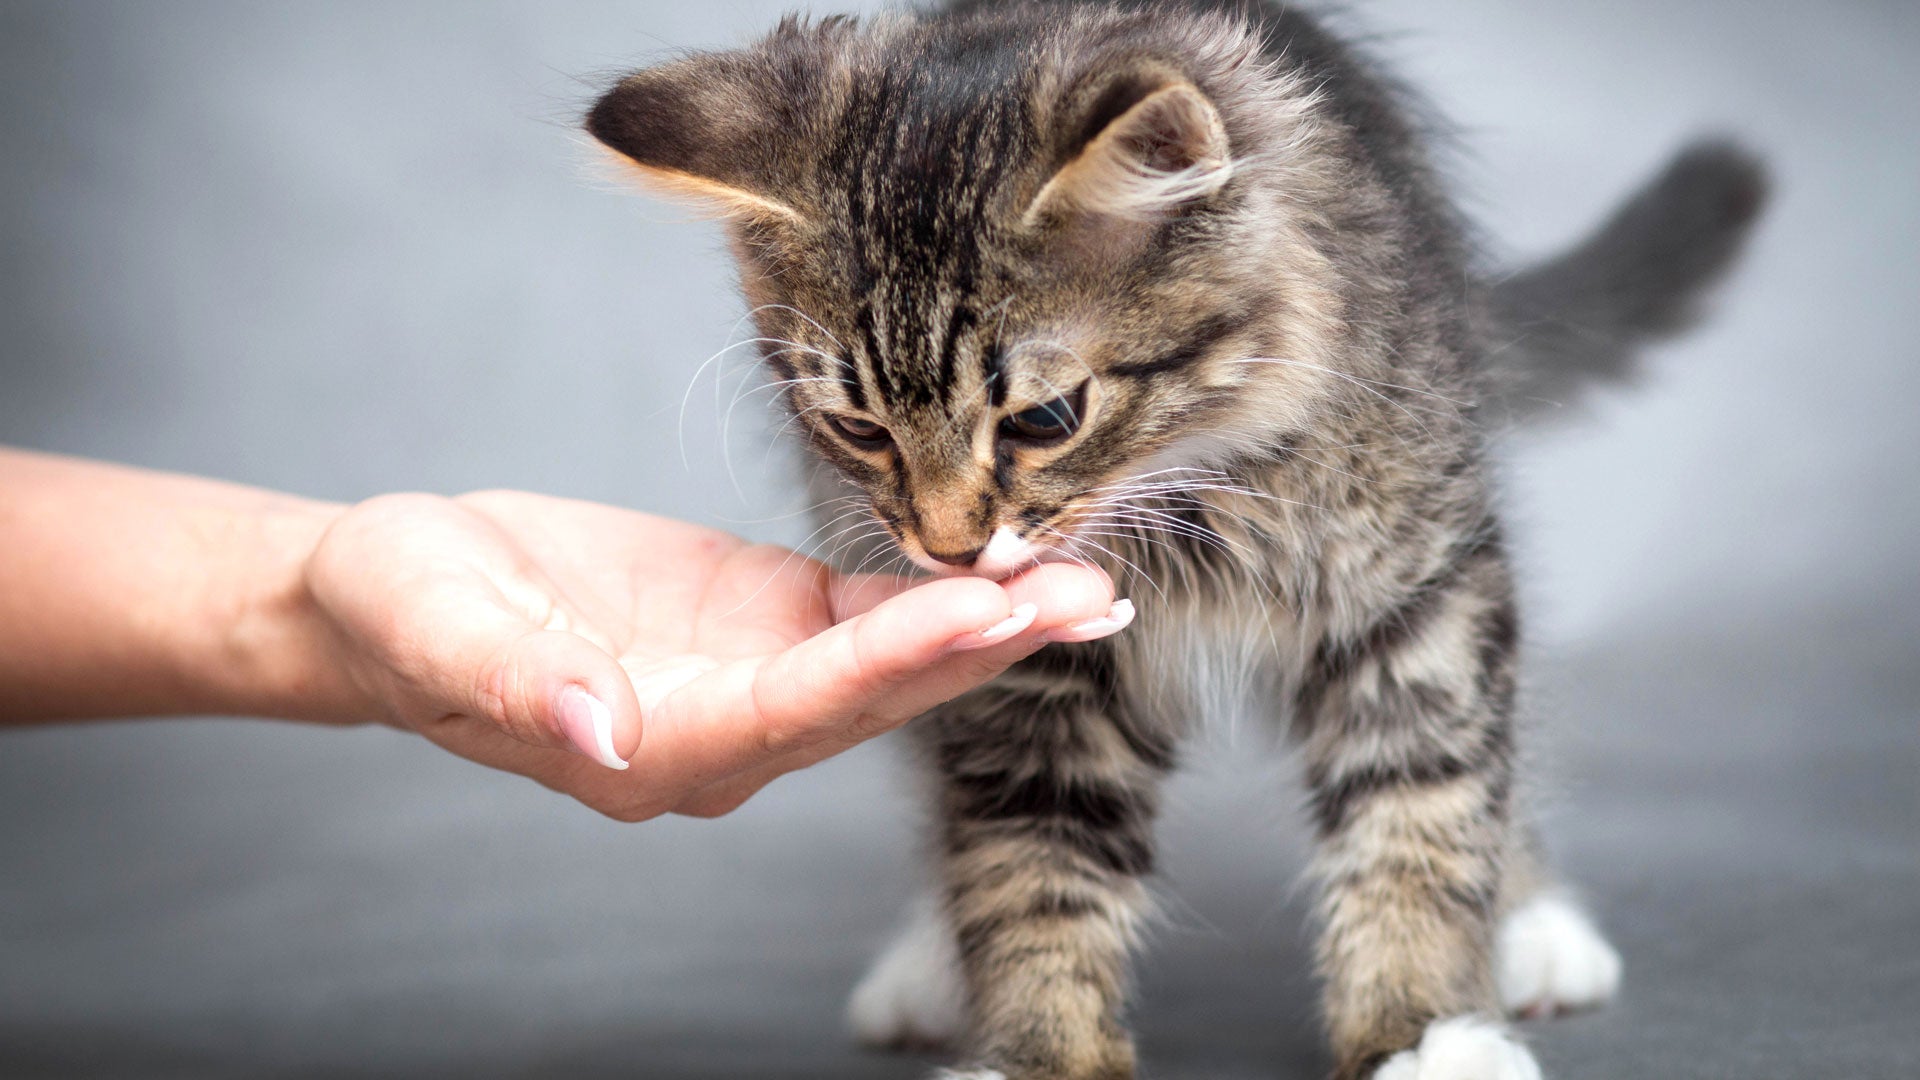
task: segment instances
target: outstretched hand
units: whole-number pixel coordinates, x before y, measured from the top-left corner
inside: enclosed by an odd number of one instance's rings
[[[1000,583],[970,577],[914,583],[879,577],[845,577],[785,549],[747,543],[725,533],[608,506],[514,492],[485,492],[452,499],[417,495],[387,496],[350,508],[332,522],[304,564],[306,585],[351,685],[358,713],[378,715],[469,759],[533,778],[619,820],[639,820],[670,812],[711,816],[729,811],[776,777],[850,748],[990,679],[1049,641],[1089,640],[1122,630],[1133,614],[1102,575],[1078,565],[1049,563]]]

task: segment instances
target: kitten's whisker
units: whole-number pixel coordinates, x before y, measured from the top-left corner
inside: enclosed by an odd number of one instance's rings
[[[731,462],[730,458],[732,425],[735,413],[740,403],[755,394],[768,390],[783,391],[790,387],[814,382],[833,383],[839,381],[823,376],[804,376],[791,379],[781,380],[747,388],[743,379],[724,413],[721,428],[721,444],[728,457],[729,470],[731,474]]]
[[[709,366],[720,360],[729,352],[751,342],[743,341],[725,346],[698,365],[689,380],[678,410],[677,419],[677,432],[680,451],[684,467],[691,472],[691,462],[686,443],[686,424],[687,410],[691,396],[700,378]]]
[[[796,411],[773,433],[766,455],[763,455],[763,461],[771,452],[774,446],[780,438],[784,437],[788,429],[797,421],[813,413],[822,411],[830,407],[824,403]]]
[[[997,351],[1002,348],[1006,321],[1010,307],[1016,296],[1011,293],[983,314],[990,316],[997,310],[999,314],[999,320],[996,328],[994,340],[994,347]]]
[[[1250,561],[1256,557],[1254,551],[1208,527],[1184,520],[1165,512],[1137,506],[1107,510],[1094,519],[1093,523],[1140,528],[1144,531],[1155,531],[1173,535],[1183,535],[1209,544],[1222,551]]]
[[[1227,474],[1214,470],[1191,466],[1173,466],[1140,474],[1097,487],[1093,490],[1100,490],[1143,481],[1159,476],[1177,473],[1199,473],[1206,476],[1225,478]]]
[[[1098,384],[1099,378],[1097,374],[1077,350],[1064,342],[1054,339],[1040,339],[1023,342],[1022,347],[1038,347],[1042,346],[1056,348],[1077,362],[1086,374],[1088,383]],[[1036,375],[1056,397],[1066,397],[1049,379]],[[1075,417],[1076,424],[1079,419]]]
[[[784,573],[795,557],[808,558],[803,551],[819,534],[832,528],[851,514],[864,509],[858,507],[843,512],[832,519],[819,525],[796,545],[760,586],[733,608],[717,617],[723,620],[740,612],[754,601],[776,580]]]
[[[715,519],[730,525],[759,525],[788,520],[804,515],[815,514],[835,505],[856,498],[853,496],[841,496],[830,499],[824,499],[808,506],[788,513],[759,518],[734,518],[716,514]]]
[[[1202,483],[1190,483],[1148,493],[1151,498],[1171,498],[1191,492],[1212,492],[1224,495],[1256,499],[1326,512],[1326,508],[1314,504],[1282,497],[1271,493],[1236,485],[1225,485]],[[1195,504],[1224,512],[1230,512],[1217,505],[1194,500]],[[1127,497],[1140,497],[1140,493],[1128,493]]]
[[[748,318],[763,311],[774,310],[780,310],[788,312],[802,319],[829,339],[835,347],[844,350],[846,346],[835,335],[810,316],[796,308],[788,305],[773,303],[758,305],[748,312]]]
[[[1165,600],[1165,594],[1157,582],[1145,571],[1136,564],[1096,541],[1088,540],[1083,541],[1049,525],[1042,528],[1070,544],[1084,542],[1107,557],[1124,566],[1152,587]]]
[[[834,607],[836,611],[844,607],[846,595],[845,589],[852,580],[863,575],[870,576],[904,576],[891,568],[906,561],[905,553],[894,544],[887,547],[880,547],[864,556],[860,562],[841,579],[841,592],[834,600]],[[881,564],[881,568],[871,574],[866,574],[865,567],[875,559],[889,555],[889,547],[891,551],[891,557]],[[891,530],[882,529],[891,539]]]
[[[780,344],[794,349],[811,351],[821,356],[838,361],[831,355],[798,343],[776,338],[754,337],[732,342],[711,355],[698,366],[690,377],[677,412],[677,436],[684,467],[691,472],[691,461],[686,442],[686,419],[692,393],[706,369],[719,361],[723,367],[727,355],[735,350],[749,345]],[[728,332],[729,338],[738,331],[740,324],[750,318],[751,312],[736,321]],[[720,405],[720,379],[715,377],[715,408],[717,413]]]

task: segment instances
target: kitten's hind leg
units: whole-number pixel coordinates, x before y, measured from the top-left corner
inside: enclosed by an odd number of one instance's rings
[[[1518,846],[1511,825],[1514,619],[1503,566],[1492,544],[1464,550],[1454,565],[1395,609],[1379,613],[1370,625],[1322,645],[1300,690],[1299,709],[1320,844],[1316,867],[1324,888],[1319,964],[1325,979],[1326,1012],[1340,1080],[1533,1080],[1540,1074],[1526,1048],[1499,1025],[1493,946],[1508,860]]]
[[[849,1026],[859,1044],[874,1050],[913,1052],[954,1048],[965,1027],[965,987],[953,931],[939,897],[930,890],[915,898],[908,911],[906,922],[875,961],[850,996],[847,1013]]]
[[[1622,960],[1569,890],[1555,883],[1547,873],[1536,842],[1530,839],[1523,849],[1512,856],[1503,887],[1503,907],[1495,942],[1495,972],[1501,1003],[1509,1015],[1525,1018],[1545,1017],[1596,1007],[1609,1001],[1618,990]]]

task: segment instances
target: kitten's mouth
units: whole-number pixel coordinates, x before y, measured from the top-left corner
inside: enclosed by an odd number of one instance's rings
[[[974,554],[970,561],[956,562],[937,559],[928,554],[924,546],[916,543],[907,553],[916,564],[937,576],[976,576],[996,580],[1002,580],[1040,563],[1065,560],[1069,557],[1053,545],[1022,538],[1011,526],[1000,526],[991,535],[987,543]]]

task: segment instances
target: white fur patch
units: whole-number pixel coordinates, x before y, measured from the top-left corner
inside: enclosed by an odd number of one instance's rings
[[[973,567],[973,573],[995,580],[1004,579],[1032,564],[1038,552],[1034,544],[1020,538],[1014,529],[1004,525],[995,529]]]
[[[1005,1074],[997,1070],[985,1069],[960,1071],[950,1070],[942,1070],[934,1075],[933,1080],[1007,1080]]]
[[[1371,1080],[1541,1080],[1541,1072],[1531,1053],[1502,1027],[1471,1017],[1458,1017],[1430,1023],[1417,1048],[1394,1055],[1375,1071]]]
[[[1509,913],[1499,928],[1496,943],[1496,976],[1502,1004],[1510,1013],[1525,1016],[1541,1016],[1598,1006],[1613,997],[1619,986],[1622,965],[1620,957],[1585,913],[1566,895],[1550,891],[1531,898]]]
[[[881,1049],[933,1049],[951,1045],[965,1025],[965,994],[957,948],[936,898],[924,894],[910,907],[908,923],[882,953],[850,995],[846,1018],[855,1037],[864,1046]]]

